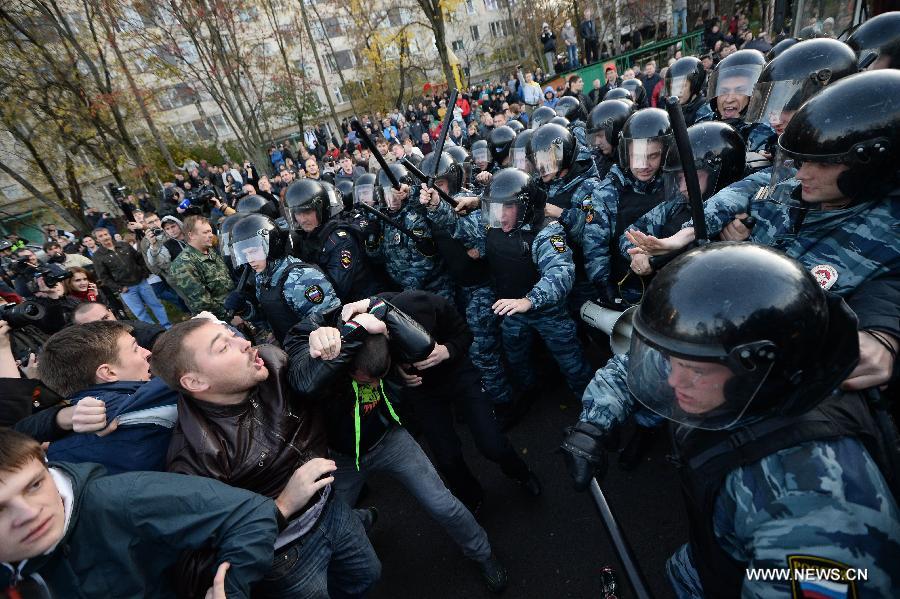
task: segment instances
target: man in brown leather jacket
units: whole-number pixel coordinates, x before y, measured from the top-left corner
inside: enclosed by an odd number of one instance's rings
[[[299,597],[362,596],[380,576],[380,564],[366,535],[362,519],[374,520],[374,511],[361,510],[363,517],[356,514],[332,492],[334,462],[322,456],[327,456],[324,422],[318,404],[293,392],[287,383],[287,356],[274,346],[255,347],[222,324],[214,320],[195,319],[175,325],[155,342],[153,357],[154,373],[181,394],[178,404],[179,417],[167,457],[168,471],[208,477],[273,498],[284,520],[274,546],[275,554],[273,569],[254,589],[254,597]],[[185,585],[203,589],[208,580]],[[187,566],[187,570],[193,577],[198,567]]]

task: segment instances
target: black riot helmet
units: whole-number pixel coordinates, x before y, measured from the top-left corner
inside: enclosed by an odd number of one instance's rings
[[[516,132],[507,125],[494,128],[489,135],[489,148],[492,158],[497,165],[502,165],[509,155],[510,148],[516,136]]]
[[[273,220],[261,214],[249,214],[237,221],[232,229],[230,237],[230,251],[233,263],[235,267],[254,261],[265,260],[269,262],[285,257],[290,251],[290,236],[288,232],[280,230]]]
[[[586,130],[588,145],[594,148],[600,149],[603,154],[616,159],[617,157],[616,149],[621,131],[626,121],[634,112],[634,102],[617,100],[604,100],[593,108],[588,118]]]
[[[765,58],[760,51],[752,49],[743,49],[729,55],[717,64],[709,78],[706,95],[714,112],[723,120],[737,119],[745,113],[755,85],[765,64]],[[716,101],[721,95],[722,101]]]
[[[555,109],[557,115],[566,118],[571,122],[578,121],[585,121],[587,117],[584,106],[576,97],[570,96],[564,96],[558,100]]]
[[[353,183],[353,204],[363,203],[373,207],[377,200],[377,194],[375,193],[376,177],[373,173],[364,173],[358,177]]]
[[[789,48],[802,40],[800,38],[792,37],[788,37],[775,44],[765,55],[765,61],[770,62],[771,61]]]
[[[675,96],[679,98],[680,104],[684,105],[689,103],[701,93],[706,82],[706,72],[701,61],[697,58],[692,56],[686,56],[677,60],[667,69],[664,86],[666,96]]]
[[[530,141],[534,134],[534,130],[528,129],[518,134],[510,150],[511,160],[511,166],[525,172],[530,173],[534,171],[533,165],[530,161],[529,154],[529,147]]]
[[[554,109],[547,106],[542,106],[535,109],[532,113],[530,123],[530,129],[536,129],[548,122],[557,115]]]
[[[857,72],[858,68],[856,56],[850,47],[844,43],[830,38],[817,38],[800,42],[790,47],[764,67],[756,84],[745,118],[745,122],[757,122],[770,125],[778,134],[782,133],[786,124],[803,103],[820,91],[837,80]]]
[[[864,23],[850,35],[846,42],[857,54],[860,61],[868,60],[871,54],[875,54],[878,58],[867,68],[874,70],[885,68],[900,68],[900,11],[892,11],[875,16]]]
[[[549,181],[556,177],[563,171],[572,167],[576,154],[576,140],[570,131],[561,125],[548,123],[535,130],[528,147],[529,151],[528,155],[538,174],[544,181]]]
[[[640,80],[636,79],[629,79],[622,82],[620,87],[626,90],[630,93],[633,100],[639,107],[646,105],[646,91]]]
[[[328,215],[328,219],[334,218],[340,215],[344,208],[343,197],[335,186],[331,183],[327,181],[320,181],[322,185],[325,189],[328,197],[328,203],[326,209]]]
[[[445,191],[452,196],[460,191],[462,183],[462,168],[452,157],[449,152],[445,151],[441,153],[435,178],[436,180],[446,180],[448,189]],[[420,168],[425,175],[431,176],[435,171],[435,164],[437,156],[434,152],[430,152],[421,163]]]
[[[480,168],[483,169],[490,163],[490,152],[488,148],[488,141],[484,139],[479,139],[472,143],[471,148],[471,152],[473,163]]]
[[[353,194],[354,184],[351,180],[342,178],[342,179],[336,182],[335,186],[339,194],[346,210],[353,206]]]
[[[647,108],[636,112],[630,116],[623,127],[618,146],[619,154],[619,164],[622,168],[631,170],[634,175],[639,176],[635,171],[646,172],[652,169],[656,169],[656,176],[674,140],[672,129],[668,115],[665,111],[657,108]]]
[[[486,228],[500,229],[507,233],[526,225],[537,225],[544,217],[544,209],[546,202],[546,194],[527,173],[515,168],[505,168],[497,172],[492,178],[481,200],[482,220]]]
[[[555,124],[568,128],[571,126],[570,120],[562,116],[557,116],[547,122],[551,124]]]
[[[263,197],[258,195],[249,195],[240,199],[236,206],[236,212],[243,214],[262,214],[274,220],[278,217],[277,209],[270,201]]]
[[[805,161],[849,166],[838,178],[837,185],[841,192],[851,199],[860,200],[869,197],[875,198],[894,187],[900,163],[900,73],[895,69],[880,69],[851,76],[831,85],[804,104],[791,120],[779,138],[778,152],[798,170]]]
[[[469,186],[472,178],[473,162],[471,157],[464,147],[456,145],[445,147],[445,151],[450,154],[454,161],[459,167],[462,173],[461,188],[465,188]]]
[[[515,118],[512,118],[507,121],[506,125],[513,129],[517,135],[522,132],[525,128],[521,121]]]
[[[230,237],[232,229],[238,221],[246,215],[242,213],[236,213],[226,217],[219,223],[218,234],[221,251],[224,256],[230,256]]]
[[[305,178],[291,183],[285,191],[284,200],[284,216],[292,230],[298,229],[297,216],[300,212],[315,211],[320,227],[327,221],[331,214],[330,206],[332,202],[327,190],[320,180]]]
[[[389,211],[396,212],[402,208],[403,201],[395,196],[395,191],[390,180],[383,170],[377,173],[376,192]],[[410,185],[411,179],[406,168],[402,164],[396,163],[387,165],[399,183]]]
[[[684,253],[659,272],[650,284],[634,317],[627,381],[629,390],[647,408],[682,425],[709,430],[729,429],[744,417],[804,413],[824,399],[849,375],[859,359],[855,317],[839,297],[829,297],[802,264],[771,248],[748,243],[714,243]]]
[[[622,87],[618,87],[610,90],[606,93],[603,99],[606,100],[611,100],[615,99],[620,100],[626,100],[634,102],[634,97],[630,90]]]
[[[743,178],[746,158],[746,145],[739,133],[730,125],[717,121],[696,123],[687,129],[693,160],[700,182],[702,201],[707,199],[723,188]],[[683,183],[683,163],[676,146],[674,145],[669,149],[664,167],[665,198],[686,197],[686,187]]]

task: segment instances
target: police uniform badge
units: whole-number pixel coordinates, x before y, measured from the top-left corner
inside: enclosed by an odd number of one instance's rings
[[[552,235],[549,239],[550,243],[554,250],[558,253],[564,253],[567,249],[564,237],[561,235]]]
[[[352,256],[350,250],[342,250],[340,253],[340,263],[344,269],[349,269],[352,263]]]
[[[814,266],[810,271],[815,279],[823,289],[828,290],[834,285],[839,277],[837,270],[833,266],[825,264]]]
[[[321,304],[324,300],[324,292],[322,288],[318,285],[312,285],[307,288],[304,295],[311,302],[315,304]]]
[[[585,198],[581,203],[581,208],[584,213],[585,211],[585,222],[590,224],[593,220],[594,216],[594,212],[593,205],[590,198]]]
[[[395,245],[399,245],[401,240],[401,236],[399,232],[396,232],[394,235],[393,244]]]
[[[805,555],[788,555],[787,559],[792,589],[792,598],[797,599],[842,598],[853,599],[858,598],[856,580],[865,580],[865,570],[851,567],[846,564],[822,557]]]
[[[346,237],[347,235],[348,234],[344,231],[339,230],[339,231],[335,232],[338,237]]]

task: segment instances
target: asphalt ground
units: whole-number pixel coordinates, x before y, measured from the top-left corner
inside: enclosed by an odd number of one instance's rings
[[[509,570],[510,583],[503,596],[516,598],[601,597],[601,568],[611,565],[619,580],[618,598],[634,596],[589,492],[576,493],[557,450],[565,428],[577,421],[581,405],[554,372],[546,374],[545,391],[523,420],[509,432],[509,438],[543,483],[543,495],[538,498],[528,497],[496,467],[478,453],[464,424],[457,424],[467,461],[485,489],[485,501],[478,518],[487,531],[495,554]],[[369,492],[360,505],[375,505],[381,516],[369,536],[382,562],[382,577],[370,596],[377,598],[474,598],[494,596],[485,589],[475,565],[464,558],[455,544],[400,485],[388,477],[375,475],[369,479]],[[665,458],[670,446],[664,429],[655,438],[638,467],[628,472],[619,467],[617,456],[611,454],[609,470],[601,485],[655,597],[673,597],[665,573],[665,561],[688,537],[677,473]],[[591,360],[595,365],[605,360],[595,354]]]

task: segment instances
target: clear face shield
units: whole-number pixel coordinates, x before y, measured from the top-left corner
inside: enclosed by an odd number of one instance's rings
[[[665,94],[667,97],[671,96],[675,96],[679,98],[679,102],[683,105],[690,101],[691,97],[690,81],[687,76],[677,76],[671,78],[666,84]]]
[[[664,197],[667,200],[675,199],[682,202],[688,202],[689,199],[684,171],[677,149],[674,145],[668,151],[665,165],[663,169]],[[716,188],[717,179],[721,169],[717,159],[700,157],[702,158],[695,160],[695,165],[701,197],[703,201],[712,196]]]
[[[611,137],[606,129],[601,129],[589,135],[588,140],[592,148],[599,150],[604,156],[611,157],[615,148],[611,142],[609,141]]]
[[[715,98],[715,106],[723,120],[735,119],[740,118],[742,112],[748,105],[753,93],[755,83],[759,77],[762,67],[761,65],[738,65],[714,71],[710,78],[707,95],[710,98]]]
[[[233,242],[231,248],[231,253],[233,261],[233,265],[236,267],[256,261],[266,261],[269,249],[268,237],[263,235],[257,235],[248,239]]]
[[[344,210],[343,201],[336,189],[332,187],[328,187],[327,190],[329,204],[328,209],[329,218],[333,218],[339,215]]]
[[[481,215],[484,226],[489,229],[499,229],[505,232],[509,232],[521,226],[523,223],[525,208],[516,198],[499,198],[483,197],[481,203]]]
[[[230,246],[230,233],[226,232],[220,232],[219,237],[219,245],[221,254],[225,257],[230,256],[231,249]]]
[[[403,202],[397,195],[393,186],[382,186],[382,191],[386,207],[390,211],[394,212],[399,211],[402,207]]]
[[[684,358],[666,353],[649,344],[639,334],[633,334],[626,380],[629,390],[642,405],[659,415],[682,425],[705,430],[721,430],[731,427],[743,417],[770,374],[773,362],[750,369],[733,366],[741,361],[729,358],[719,360],[711,359]],[[731,355],[745,350],[738,348]]]
[[[789,121],[803,103],[823,87],[809,78],[798,80],[790,80],[761,83],[755,86],[744,120],[749,123],[760,123],[768,125],[780,136]]]
[[[517,148],[515,147],[511,149],[512,166],[527,173],[531,173],[533,170],[531,163],[528,159],[526,148]]]
[[[472,149],[472,156],[474,163],[483,169],[489,162],[489,152],[488,148],[484,147],[480,147]]]
[[[563,149],[562,144],[553,143],[548,149],[539,150],[534,152],[534,165],[536,171],[542,179],[548,179],[556,176],[559,172],[563,157]]]
[[[375,204],[375,184],[365,184],[363,185],[356,185],[353,190],[354,203],[360,203],[372,206]]]
[[[653,179],[660,171],[665,153],[671,145],[671,136],[660,136],[662,137],[632,139],[624,138],[619,142],[620,160],[621,166],[630,170],[633,176],[639,181],[645,182]]]

